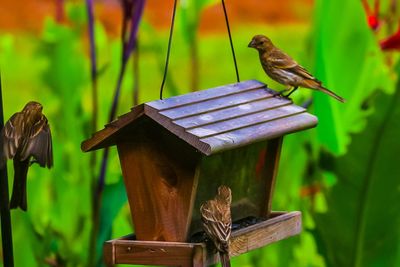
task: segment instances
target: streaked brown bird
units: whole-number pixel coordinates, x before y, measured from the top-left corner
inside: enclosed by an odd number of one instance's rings
[[[226,186],[222,185],[218,188],[218,192],[214,199],[206,201],[200,208],[204,231],[210,237],[219,253],[222,267],[230,267],[229,250],[229,239],[230,241],[232,223],[230,207],[232,202],[231,189]]]
[[[11,209],[20,207],[23,211],[27,211],[27,199],[26,188],[28,168],[33,163],[37,163],[42,167],[52,168],[53,164],[52,143],[51,134],[47,118],[42,113],[43,106],[37,102],[31,101],[25,105],[22,111],[14,114],[6,123],[4,127],[1,131],[1,143],[2,151],[0,159],[0,167],[3,168],[8,159],[13,159],[14,175],[13,190],[10,205]]]
[[[264,70],[270,78],[282,84],[294,88],[284,97],[289,97],[299,87],[309,88],[323,92],[344,103],[345,99],[339,96],[325,87],[323,87],[321,81],[318,80],[288,55],[276,47],[274,45],[269,38],[263,35],[255,35],[249,45],[247,46],[258,50],[261,63]]]

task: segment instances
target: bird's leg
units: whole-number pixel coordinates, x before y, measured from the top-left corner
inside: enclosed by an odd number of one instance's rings
[[[279,96],[285,96],[283,94],[291,89],[289,88],[285,88],[287,89],[284,89],[280,91],[274,93],[273,95],[274,97]]]
[[[298,89],[298,86],[296,86],[286,95],[282,95],[286,98],[289,98],[290,95]]]

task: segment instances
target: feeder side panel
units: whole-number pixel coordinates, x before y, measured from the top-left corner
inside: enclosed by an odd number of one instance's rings
[[[160,127],[147,127],[138,137],[137,133],[131,142],[125,141],[117,144],[127,193],[136,234],[138,240],[159,241],[171,241],[182,242],[186,241],[193,203],[197,186],[196,165],[199,159],[190,146]]]
[[[265,181],[265,186],[266,194],[264,199],[261,204],[261,212],[260,217],[269,218],[271,213],[271,209],[273,194],[274,193],[276,177],[278,172],[279,163],[282,144],[283,140],[283,135],[282,137],[276,138],[269,141],[264,153],[260,154],[259,162],[264,161],[264,167],[263,165],[262,175]]]
[[[202,203],[214,197],[220,185],[226,185],[231,188],[233,201],[231,208],[232,216],[234,221],[250,216],[259,217],[265,217],[264,208],[270,204],[264,202],[270,200],[267,191],[270,176],[266,176],[264,166],[271,164],[265,160],[274,159],[275,153],[269,156],[271,149],[269,149],[270,141],[266,141],[227,151],[202,158],[198,189],[196,199],[194,206],[192,223],[189,234],[193,234],[201,230],[201,221],[199,209]],[[273,167],[268,168],[273,170]]]

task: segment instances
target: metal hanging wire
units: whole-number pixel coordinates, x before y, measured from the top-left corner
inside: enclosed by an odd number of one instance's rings
[[[174,26],[176,13],[177,3],[178,0],[174,0],[173,12],[172,15],[170,29],[168,44],[166,59],[163,78],[160,90],[160,98],[162,101],[163,97],[163,89],[166,81],[168,69],[170,53],[172,41]],[[231,50],[235,68],[236,78],[237,82],[240,82],[239,72],[238,69],[236,57],[234,48],[232,36],[231,34],[229,21],[227,12],[224,0],[221,0],[223,8],[225,20],[226,22],[228,34],[229,37]]]
[[[177,0],[174,0],[173,12],[171,22],[169,37],[167,52],[166,60],[165,65],[163,78],[160,90],[160,98],[162,101],[163,97],[163,90],[166,80],[168,69],[170,53],[174,26],[176,11],[177,4]]]
[[[224,14],[227,27],[227,29],[229,37],[232,54],[234,62],[235,69],[237,81],[239,84],[240,80],[239,73],[236,59],[235,52],[233,44],[233,42],[230,29],[229,21],[226,9],[225,2],[226,1],[222,0],[222,3]]]

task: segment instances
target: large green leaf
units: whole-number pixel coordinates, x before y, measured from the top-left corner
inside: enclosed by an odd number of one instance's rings
[[[103,195],[101,200],[102,202],[100,216],[101,216],[98,235],[97,240],[96,248],[97,252],[96,255],[97,257],[96,262],[97,262],[96,266],[103,266],[102,258],[103,259],[102,253],[104,242],[111,239],[112,231],[112,226],[115,219],[123,205],[127,202],[127,198],[125,189],[122,177],[118,177],[120,178],[118,182],[114,184],[107,184],[104,189]]]
[[[317,233],[323,246],[324,253],[330,266],[353,267],[384,266],[399,266],[400,216],[399,208],[400,198],[400,169],[397,165],[399,160],[400,143],[398,139],[400,135],[400,82],[394,96],[387,95],[382,93],[375,100],[374,113],[369,118],[365,130],[361,133],[353,135],[347,154],[334,160],[333,170],[337,177],[337,183],[327,193],[328,212],[324,214],[316,214],[315,218],[317,223]]]
[[[360,108],[365,99],[377,89],[383,89],[388,92],[393,91],[393,81],[390,77],[388,68],[385,63],[384,58],[379,48],[378,43],[373,34],[367,25],[361,1],[317,0],[316,5],[315,29],[313,36],[315,47],[315,75],[330,89],[347,99],[347,103],[343,104],[319,92],[315,92],[315,112],[319,119],[318,140],[320,144],[337,154],[343,154],[351,140],[349,134],[359,132],[365,127],[366,119],[368,113]]]

